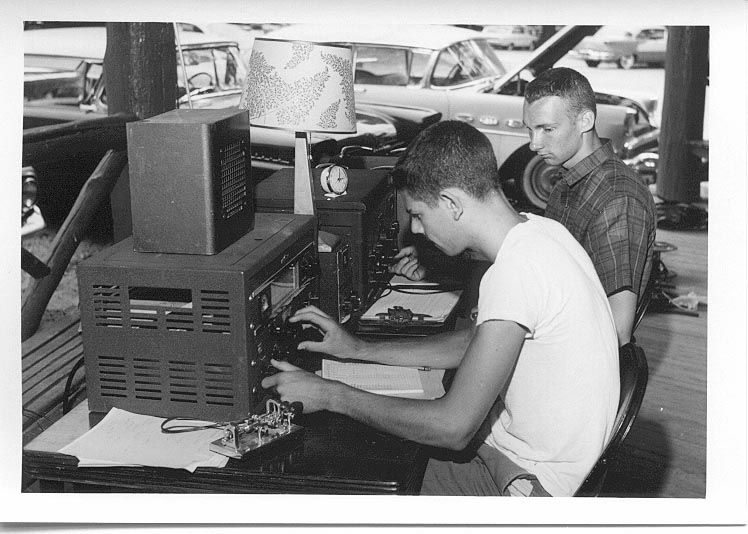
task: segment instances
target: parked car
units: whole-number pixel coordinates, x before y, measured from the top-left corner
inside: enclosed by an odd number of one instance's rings
[[[268,32],[281,27],[280,25],[247,23],[221,22],[197,22],[191,21],[177,23],[179,30],[183,32],[191,32],[201,34],[207,37],[211,36],[217,40],[228,40],[236,42],[239,48],[241,58],[244,64],[248,65],[253,43],[255,38],[263,35]]]
[[[443,120],[452,119],[464,121],[475,126],[491,140],[500,168],[500,176],[507,192],[539,209],[545,208],[557,169],[550,166],[529,149],[529,138],[523,122],[523,99],[525,86],[534,76],[555,64],[585,37],[595,32],[599,27],[571,26],[561,29],[525,61],[507,71],[488,43],[486,34],[468,29],[443,26],[405,26],[393,27],[370,25],[363,27],[324,25],[292,25],[268,34],[272,38],[352,45],[355,53],[355,88],[357,102],[373,105],[418,105],[441,112]],[[614,147],[624,158],[636,155],[625,151],[625,142],[654,129],[646,109],[636,100],[620,95],[598,92],[597,130],[602,137],[611,139]]]
[[[24,88],[37,97],[40,92],[33,89],[35,84],[44,84],[41,98],[28,98],[24,104],[24,129],[107,115],[107,101],[105,80],[103,76],[103,61],[106,42],[106,28],[102,26],[25,30],[25,77],[35,76]],[[237,107],[247,72],[234,42],[211,40],[210,36],[194,32],[180,32],[186,77],[178,56],[177,72],[179,107],[207,108]],[[353,134],[312,134],[311,149],[314,164],[330,161],[346,146],[362,146],[377,154],[385,154],[404,147],[424,127],[440,118],[437,112],[417,106],[398,105],[373,107],[357,103],[357,132]],[[294,134],[289,132],[253,127],[251,137],[252,167],[254,180],[263,179],[274,171],[294,164]],[[72,153],[66,162],[57,162],[53,169],[37,167],[42,182],[48,176],[58,179],[61,167],[68,167],[76,174],[79,183],[66,189],[75,195],[98,161],[87,162],[83,169]],[[48,88],[53,86],[52,80],[43,80],[39,72],[50,74],[51,78],[65,80],[66,87],[78,87],[77,95],[71,97],[68,89],[63,97]],[[52,199],[59,200],[55,195],[58,188],[46,187],[42,190]]]
[[[482,32],[486,35],[491,46],[497,49],[501,49],[512,50],[516,48],[520,48],[534,50],[539,36],[533,34],[527,26],[518,25],[506,26],[487,25],[483,27]]]
[[[605,26],[593,36],[587,37],[575,47],[574,52],[577,57],[583,60],[591,67],[596,67],[602,62],[609,62],[616,63],[621,69],[630,69],[638,64],[644,64],[650,66],[664,66],[665,62],[667,39],[667,32],[664,26],[656,26],[640,28],[628,28],[613,26]]]

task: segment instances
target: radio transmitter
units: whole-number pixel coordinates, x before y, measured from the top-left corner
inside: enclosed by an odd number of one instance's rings
[[[388,268],[392,257],[397,253],[399,227],[397,219],[395,190],[389,183],[389,171],[383,170],[348,169],[347,193],[333,198],[325,195],[320,180],[322,169],[313,169],[313,175],[315,203],[320,230],[344,237],[350,245],[350,252],[352,272],[352,294],[344,296],[352,301],[352,311],[364,310],[376,299],[382,288],[391,278]],[[282,169],[255,186],[256,212],[293,212],[294,174],[293,169]],[[324,277],[332,275],[332,271],[323,270],[321,286],[323,291],[334,287],[334,281]]]
[[[244,417],[266,397],[260,383],[264,377],[275,372],[269,358],[285,359],[295,351],[295,325],[286,324],[287,317],[316,298],[319,269],[313,216],[284,214],[257,214],[253,230],[217,254],[209,256],[135,252],[130,237],[78,265],[78,273],[85,366],[90,411],[102,413],[114,407],[138,413],[166,417],[181,416],[214,421],[236,420]]]
[[[352,316],[354,304],[352,300],[352,285],[351,247],[347,239],[333,234],[325,233],[319,233],[320,237],[324,236],[326,242],[324,246],[320,244],[318,248],[320,267],[320,287],[318,307],[338,322],[344,322]]]

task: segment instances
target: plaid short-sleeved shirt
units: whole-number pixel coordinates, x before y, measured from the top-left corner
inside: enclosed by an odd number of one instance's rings
[[[573,167],[561,171],[561,178],[551,192],[545,215],[563,224],[580,243],[590,256],[607,295],[610,296],[622,290],[631,290],[641,299],[650,274],[656,227],[656,209],[650,191],[634,170],[626,166],[614,153],[611,143],[607,142]]]

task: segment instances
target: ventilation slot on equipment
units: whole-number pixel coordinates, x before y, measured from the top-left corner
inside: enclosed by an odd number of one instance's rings
[[[135,398],[139,399],[154,400],[163,400],[161,362],[157,359],[145,358],[133,358],[133,364],[134,386]]]
[[[105,397],[116,397],[123,398],[127,396],[127,385],[126,366],[123,357],[105,356],[100,355],[97,359],[97,369],[99,376],[101,395]]]
[[[223,219],[228,219],[247,208],[248,201],[246,155],[247,148],[245,141],[238,141],[225,146],[220,149],[221,182],[221,215]]]
[[[194,331],[194,319],[192,297],[192,292],[188,289],[147,287],[128,287],[130,327],[136,329],[150,329],[155,330],[164,328],[169,331]]]
[[[234,406],[235,402],[233,383],[233,366],[224,364],[210,363],[206,363],[203,368],[204,372],[205,398],[206,405]]]
[[[102,285],[94,284],[92,287],[92,299],[94,318],[94,323],[96,326],[116,328],[122,328],[123,324],[122,311],[122,294],[119,286],[113,285]]]
[[[201,323],[202,331],[208,333],[231,334],[230,300],[228,291],[224,291],[200,290],[201,312]]]
[[[197,363],[180,360],[168,360],[168,391],[170,402],[197,404],[198,400],[197,390],[198,388]]]

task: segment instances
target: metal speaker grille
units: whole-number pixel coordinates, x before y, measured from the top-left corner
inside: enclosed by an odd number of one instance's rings
[[[222,147],[220,151],[221,187],[221,215],[223,219],[227,219],[241,212],[248,206],[248,186],[246,160],[247,147],[245,140],[240,140]]]

